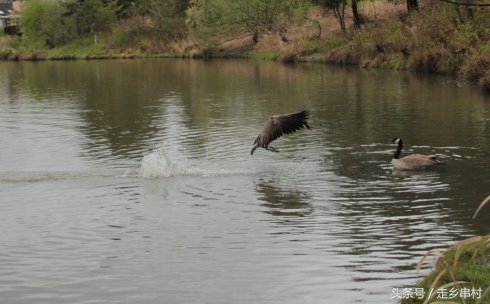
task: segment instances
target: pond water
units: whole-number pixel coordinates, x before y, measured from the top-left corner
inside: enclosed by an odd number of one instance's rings
[[[484,210],[476,220],[471,219],[478,205],[490,192],[490,98],[476,88],[452,78],[394,72],[341,69],[318,64],[289,65],[252,61],[117,60],[109,61],[41,62],[0,62],[0,298],[3,303],[319,303],[397,303],[392,297],[392,288],[414,287],[418,277],[414,266],[429,249],[444,248],[463,238],[489,233],[490,209]],[[310,109],[312,130],[301,130],[274,143],[280,154],[258,149],[253,156],[249,155],[253,142],[269,115],[293,112],[306,107]],[[396,147],[389,142],[396,136],[405,140],[404,152],[439,154],[447,164],[438,170],[410,174],[391,170],[391,159]]]

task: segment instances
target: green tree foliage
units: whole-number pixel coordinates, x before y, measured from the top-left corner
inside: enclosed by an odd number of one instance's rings
[[[218,44],[222,39],[237,35],[239,26],[235,24],[230,5],[227,0],[192,0],[190,7],[187,11],[187,24],[192,36],[198,40],[205,48],[211,46]]]
[[[189,6],[189,0],[117,0],[120,9],[117,14],[120,19],[120,27],[116,30],[118,37],[124,37],[124,40],[134,40],[135,37],[151,39],[155,42],[166,42],[185,37],[187,33],[186,20],[186,11]]]
[[[303,1],[293,0],[279,0],[273,1],[263,0],[245,1],[234,1],[231,3],[232,9],[236,12],[237,24],[241,24],[246,32],[253,34],[254,42],[257,42],[261,34],[274,31],[278,33],[284,38],[289,23],[294,20],[298,13],[305,13],[304,9],[305,7]]]
[[[73,35],[73,24],[63,16],[64,14],[64,9],[58,2],[46,0],[30,0],[27,3],[22,13],[20,21],[20,25],[23,35],[24,44],[34,48],[55,47],[69,40]]]
[[[325,12],[332,12],[339,23],[341,29],[344,33],[346,30],[345,11],[348,4],[348,0],[312,0],[313,4],[318,6]],[[361,2],[361,0],[350,0],[350,4],[352,13],[353,22],[355,27],[359,29],[362,24],[367,21],[361,15],[358,10],[358,2]]]
[[[117,0],[117,4],[120,9],[118,11],[118,17],[121,18],[127,18],[133,16],[137,10],[137,6],[141,3],[145,1],[142,0]]]
[[[186,11],[189,5],[190,0],[146,0],[144,1],[140,1],[136,4],[139,14],[150,17],[152,21],[151,26],[152,30],[158,35],[158,37],[164,40],[169,40],[183,37],[186,33]]]
[[[317,5],[323,10],[326,12],[332,12],[339,23],[341,29],[344,33],[346,30],[345,15],[345,11],[347,4],[347,0],[313,0],[313,3]],[[355,5],[356,9],[357,11],[357,5],[356,7]]]
[[[23,35],[23,42],[31,48],[52,48],[63,44],[77,37],[100,31],[106,31],[110,30],[117,20],[116,15],[119,8],[115,0],[74,0],[64,1],[42,0],[29,0],[22,11],[20,24]]]
[[[70,0],[61,2],[65,11],[64,16],[73,20],[78,35],[83,35],[98,31],[108,31],[116,21],[116,15],[119,9],[116,0]]]
[[[305,16],[307,7],[307,2],[302,0],[236,0],[232,1],[220,0],[193,0],[187,14],[190,27],[193,34],[199,38],[215,40],[225,39],[234,34],[241,33],[252,35],[254,42],[257,42],[262,34],[266,33],[275,32],[284,37],[288,25],[297,20],[301,20]]]

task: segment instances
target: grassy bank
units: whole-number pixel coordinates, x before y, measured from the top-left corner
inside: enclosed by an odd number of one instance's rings
[[[154,57],[203,57],[199,50],[189,47],[186,42],[174,42],[171,44],[156,45],[146,38],[147,42],[135,42],[132,44],[120,45],[112,33],[104,33],[97,36],[92,35],[79,38],[61,46],[53,48],[35,48],[22,44],[20,37],[5,36],[7,35],[0,36],[0,60],[66,60],[89,59],[120,59]]]
[[[399,11],[384,15],[382,19],[366,23],[358,30],[351,29],[345,33],[332,32],[321,39],[301,39],[294,52],[298,60],[321,60],[332,63],[356,65],[363,68],[385,68],[403,70],[408,70],[457,75],[460,79],[479,84],[484,89],[490,92],[490,7],[473,12],[471,20],[461,19],[453,6],[434,1],[426,3],[420,10],[409,15]],[[285,49],[279,58],[290,58],[291,49]]]
[[[420,9],[409,14],[405,10],[404,2],[392,2],[375,1],[361,3],[360,9],[364,22],[359,28],[355,28],[351,21],[345,32],[340,31],[338,24],[333,16],[318,17],[318,13],[313,15],[322,27],[321,35],[317,35],[317,25],[304,23],[301,28],[289,29],[290,41],[286,44],[276,37],[265,38],[254,47],[250,57],[260,59],[270,59],[288,62],[293,61],[313,61],[346,65],[356,65],[362,68],[383,68],[455,75],[459,80],[479,84],[485,91],[490,92],[490,7],[475,9],[468,9],[437,1],[422,1]]]
[[[490,236],[483,237],[479,236],[464,240],[452,246],[446,251],[438,255],[434,270],[418,283],[414,291],[418,290],[418,295],[414,292],[405,292],[406,298],[401,301],[402,304],[420,303],[464,303],[468,304],[475,303],[481,304],[486,303],[490,303]],[[418,267],[424,263],[427,257],[435,253],[431,251],[420,261]]]
[[[192,29],[182,38],[170,40],[162,40],[141,30],[142,24],[134,24],[128,21],[106,32],[87,35],[53,48],[37,48],[16,37],[0,36],[0,58],[12,60],[79,59],[161,57],[247,57],[259,60],[275,60],[287,62],[298,61],[312,61],[346,65],[356,65],[362,68],[382,68],[418,71],[454,75],[461,80],[478,84],[490,93],[490,7],[468,9],[437,1],[421,1],[419,10],[408,14],[405,8],[405,2],[367,1],[360,3],[360,13],[364,22],[358,29],[353,26],[350,11],[346,10],[347,31],[341,31],[338,22],[332,14],[312,9],[304,22],[291,24],[287,30],[287,40],[273,31],[261,35],[260,41],[253,41],[252,36],[241,33],[235,33],[241,37],[223,37],[214,43],[193,38]]]

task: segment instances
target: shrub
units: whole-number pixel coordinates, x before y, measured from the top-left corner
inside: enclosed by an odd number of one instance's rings
[[[413,55],[410,61],[409,66],[414,69],[428,72],[432,73],[439,72],[443,71],[442,67],[443,67],[445,62],[449,57],[449,53],[445,48],[441,47],[435,47],[426,49],[414,54]]]
[[[143,37],[149,37],[151,32],[151,28],[149,22],[142,17],[133,17],[126,20],[121,21],[117,28],[113,29],[112,34],[112,46],[122,48],[134,47],[140,45]]]
[[[27,45],[31,49],[51,48],[60,45],[72,38],[73,32],[73,28],[65,18],[63,17],[64,11],[60,4],[56,1],[38,0],[30,0],[27,3],[22,13],[20,21],[20,27],[23,33],[23,37],[24,45]]]
[[[490,77],[489,71],[490,69],[490,55],[477,55],[467,59],[461,69],[461,73],[464,78],[471,81],[476,82],[480,80],[486,76],[487,78]]]
[[[117,4],[115,0],[86,0],[82,1],[72,0],[67,0],[62,2],[63,14],[63,19],[67,20],[75,26],[76,31],[79,36],[99,31],[108,31],[116,21],[116,12],[118,8]]]
[[[404,49],[408,49],[408,42],[407,37],[404,26],[401,21],[394,19],[384,21],[382,26],[378,26],[366,27],[371,32],[370,39],[378,51],[389,52],[398,52]]]
[[[480,78],[479,83],[483,88],[485,90],[489,92],[490,92],[490,70],[487,70],[485,74]]]

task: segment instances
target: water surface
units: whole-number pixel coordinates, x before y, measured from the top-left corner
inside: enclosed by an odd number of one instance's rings
[[[452,78],[381,71],[348,70],[320,65],[284,65],[266,62],[232,61],[118,60],[102,61],[0,63],[0,296],[4,303],[394,303],[391,288],[414,287],[417,277],[414,264],[430,249],[445,247],[463,238],[489,232],[490,213],[485,209],[477,220],[470,219],[479,204],[490,192],[490,98],[468,84],[459,85]],[[295,111],[305,107],[311,109],[311,131],[303,130],[272,144],[282,152],[274,153],[259,149],[251,156],[252,143],[269,115]],[[393,171],[389,163],[395,148],[389,140],[401,136],[406,144],[404,152],[439,154],[447,163],[441,170],[412,174]]]

